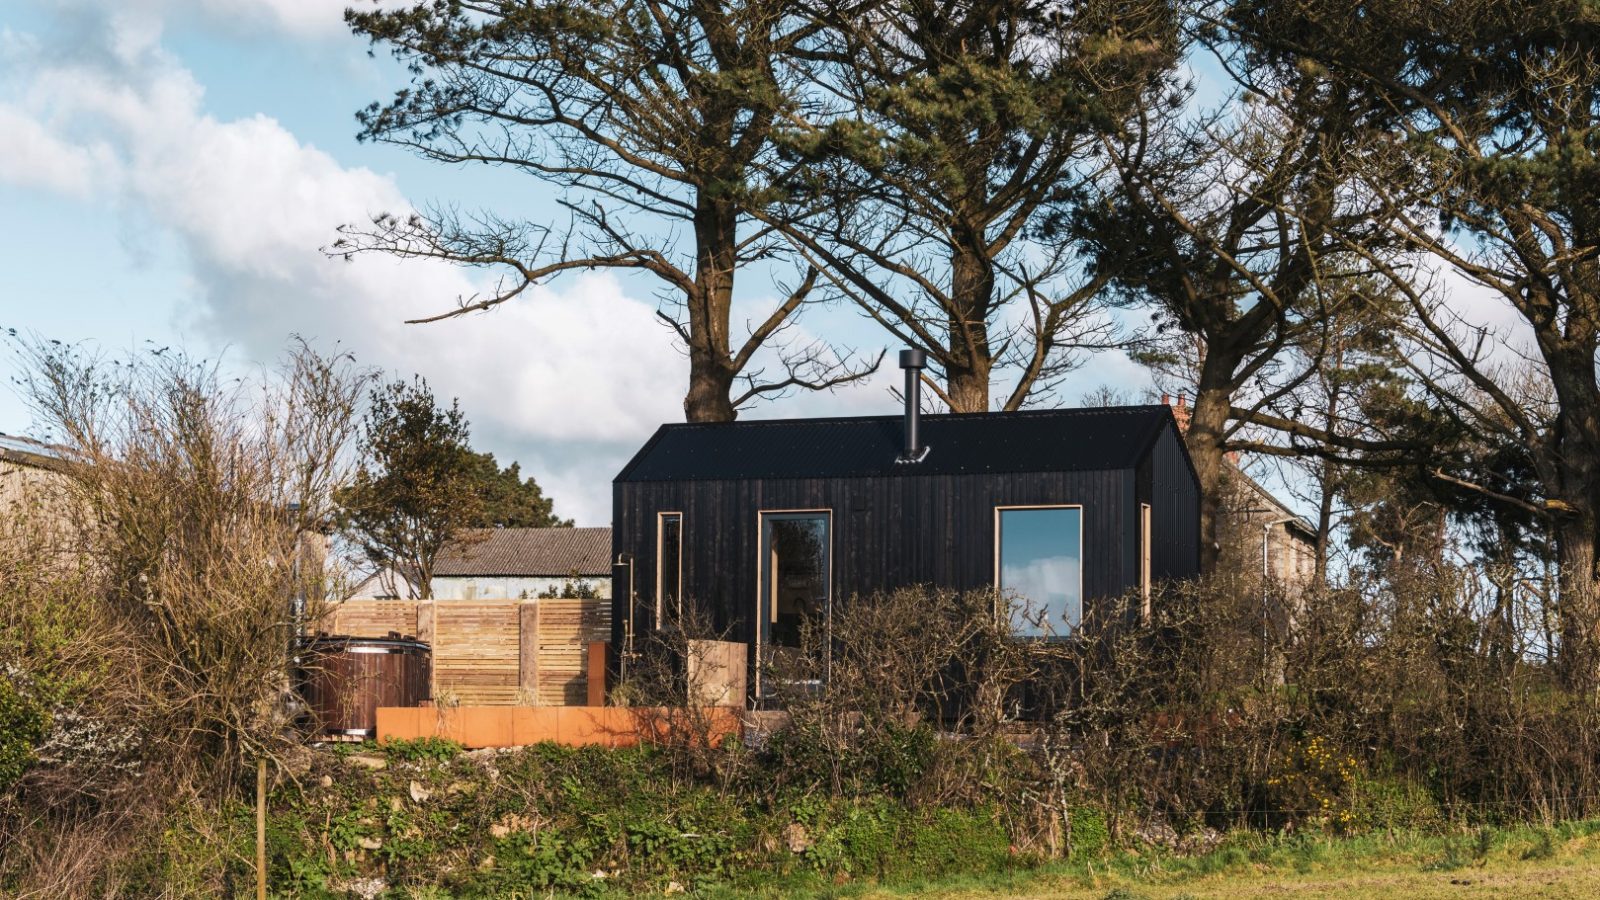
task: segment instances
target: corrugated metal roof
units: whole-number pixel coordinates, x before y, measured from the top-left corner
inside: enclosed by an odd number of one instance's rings
[[[534,576],[563,577],[571,575],[598,576],[610,574],[611,529],[607,527],[586,527],[582,528],[501,528],[468,530],[463,540],[447,544],[435,561],[434,576]]]
[[[59,470],[67,463],[70,455],[66,448],[23,437],[0,433],[0,459],[22,464]]]
[[[732,423],[663,425],[616,478],[618,482],[766,478],[852,477],[1119,469],[1133,466],[1148,449],[1161,427],[1174,422],[1166,405],[1139,406],[923,416],[922,441],[931,451],[919,464],[896,464],[903,442],[903,421],[901,416],[745,421]]]
[[[59,447],[24,437],[0,433],[0,450],[6,450],[19,452],[51,458],[60,458],[64,453],[64,448]]]

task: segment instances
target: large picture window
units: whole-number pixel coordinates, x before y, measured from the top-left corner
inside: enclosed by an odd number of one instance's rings
[[[659,513],[658,520],[656,606],[656,622],[658,628],[662,627],[670,615],[674,620],[681,619],[682,611],[681,585],[682,535],[682,514],[677,512]]]
[[[1082,621],[1082,508],[1075,506],[1001,507],[996,510],[996,583],[1004,600],[1008,602],[1013,632],[1019,636],[1064,637],[1076,630]]]

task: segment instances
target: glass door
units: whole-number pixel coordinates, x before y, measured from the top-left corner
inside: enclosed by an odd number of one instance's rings
[[[808,623],[821,630],[824,641],[831,613],[831,555],[830,512],[762,512],[759,572],[760,580],[757,625],[759,660],[757,675],[757,694],[763,693],[765,676],[768,672],[792,680],[817,681],[821,673],[800,673],[797,656]]]

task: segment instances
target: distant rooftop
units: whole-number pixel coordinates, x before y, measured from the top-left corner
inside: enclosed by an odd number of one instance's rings
[[[65,448],[24,437],[0,433],[0,459],[27,465],[49,465],[65,461],[69,458],[69,451]]]
[[[465,539],[447,544],[435,561],[433,576],[458,577],[521,576],[539,577],[602,576],[610,574],[611,529],[607,527],[567,527],[563,528],[506,528],[472,529],[464,533]]]

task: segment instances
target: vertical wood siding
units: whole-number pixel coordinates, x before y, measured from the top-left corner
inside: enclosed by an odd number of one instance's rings
[[[1189,578],[1198,574],[1200,553],[1199,488],[1178,435],[1174,429],[1163,429],[1147,458],[1151,477],[1152,529],[1152,577],[1157,581]]]
[[[1012,505],[1074,504],[1083,506],[1083,583],[1086,615],[1105,616],[1107,602],[1138,585],[1138,504],[1135,468],[1100,471],[861,478],[653,482],[618,482],[614,488],[613,553],[632,555],[635,562],[633,619],[636,636],[653,627],[657,511],[683,511],[683,581],[685,602],[705,612],[715,628],[731,640],[753,643],[760,511],[832,509],[834,602],[903,585],[928,584],[965,590],[994,584],[994,507]],[[1187,514],[1181,498],[1156,503],[1154,571],[1157,578],[1176,574],[1182,554],[1179,524]],[[1154,465],[1155,491],[1172,493],[1168,461]],[[618,597],[617,635],[621,633],[621,618],[628,614],[626,597]]]

